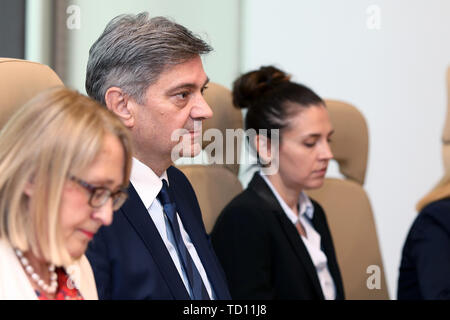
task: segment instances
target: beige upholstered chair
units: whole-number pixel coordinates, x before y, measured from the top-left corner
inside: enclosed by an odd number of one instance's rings
[[[444,128],[443,133],[443,145],[442,152],[444,167],[444,169],[446,173],[450,172],[450,67],[448,67],[446,81],[447,79],[447,92],[448,96],[447,103],[448,103],[447,110],[447,114]]]
[[[337,257],[340,267],[347,299],[389,299],[374,218],[369,199],[363,187],[365,177],[368,153],[368,131],[365,120],[361,113],[353,106],[343,102],[327,99],[326,103],[335,132],[332,138],[331,146],[335,159],[339,165],[340,171],[346,179],[326,178],[324,184],[320,189],[307,191],[309,195],[320,203],[326,212],[329,225],[333,238]],[[379,268],[380,289],[369,289],[367,285],[368,279],[371,285],[376,285],[375,279],[372,275],[376,276],[371,266],[375,266]]]
[[[238,160],[239,152],[241,147],[237,138],[234,147],[234,161],[227,165],[225,141],[226,129],[242,129],[243,125],[243,121],[241,111],[233,107],[231,94],[230,90],[218,84],[210,83],[205,93],[205,98],[212,109],[214,114],[212,118],[205,121],[203,125],[203,132],[209,129],[215,128],[221,132],[224,138],[223,153],[214,154],[215,159],[223,159],[222,164],[180,165],[178,166],[186,175],[193,186],[197,196],[201,208],[206,231],[210,233],[218,216],[224,207],[239,193],[243,190],[242,186],[238,178],[239,168]],[[212,141],[203,141],[203,149],[207,147]],[[219,147],[214,150],[220,152]]]
[[[46,66],[41,64],[29,61],[16,59],[4,58],[0,58],[0,110],[2,111],[0,115],[0,128],[3,126],[15,110],[40,92],[52,87],[63,86],[62,82],[53,70]]]

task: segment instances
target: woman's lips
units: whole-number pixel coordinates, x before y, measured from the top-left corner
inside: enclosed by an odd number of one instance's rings
[[[95,233],[96,232],[90,232],[86,230],[80,229],[80,231],[84,234],[90,239],[92,239],[94,237]]]

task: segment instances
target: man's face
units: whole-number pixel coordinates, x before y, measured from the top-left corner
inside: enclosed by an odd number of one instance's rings
[[[147,165],[151,167],[155,164],[166,163],[170,164],[172,161],[171,157],[172,149],[181,142],[188,147],[186,152],[182,152],[182,156],[196,156],[201,150],[201,124],[203,120],[212,117],[212,111],[203,97],[203,92],[208,82],[208,78],[205,73],[200,56],[198,56],[179,64],[168,68],[161,74],[157,82],[151,85],[146,91],[144,104],[138,104],[133,100],[128,101],[132,104],[135,121],[134,125],[131,129],[134,141],[136,157]],[[180,131],[186,133],[181,136]]]

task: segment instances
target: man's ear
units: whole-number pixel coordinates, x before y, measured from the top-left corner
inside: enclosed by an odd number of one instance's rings
[[[130,128],[134,126],[134,122],[135,120],[131,100],[128,95],[123,92],[121,88],[117,87],[109,87],[105,94],[105,99],[106,107],[119,117],[120,119],[126,127]]]

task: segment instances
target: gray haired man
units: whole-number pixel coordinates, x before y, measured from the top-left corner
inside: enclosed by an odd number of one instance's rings
[[[113,19],[90,49],[86,80],[86,88],[88,95],[99,101],[118,116],[129,129],[133,139],[134,155],[129,190],[129,199],[115,215],[111,226],[100,229],[90,245],[87,254],[94,271],[100,299],[229,299],[230,297],[223,271],[211,246],[203,224],[200,209],[194,192],[187,178],[173,166],[172,151],[179,141],[171,137],[178,130],[183,130],[182,140],[190,146],[182,156],[195,156],[201,149],[197,138],[201,133],[201,121],[212,116],[212,111],[202,96],[209,80],[205,73],[200,56],[211,51],[211,47],[183,26],[163,17],[150,18],[146,12],[136,15],[122,15]]]

